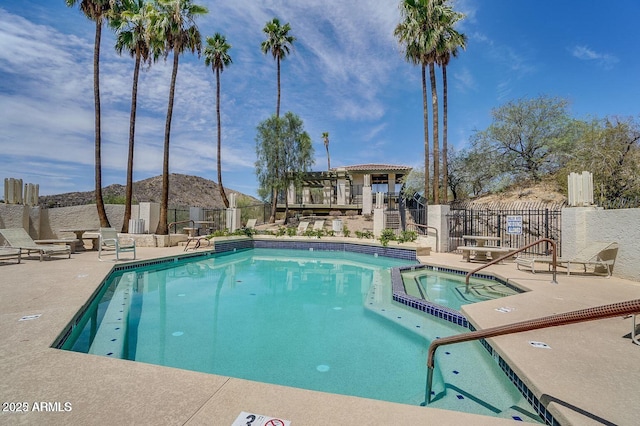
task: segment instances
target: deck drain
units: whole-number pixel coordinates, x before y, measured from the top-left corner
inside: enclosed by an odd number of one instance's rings
[[[36,314],[34,315],[30,315],[24,316],[19,319],[19,321],[25,321],[37,319],[42,315],[40,314]]]
[[[535,348],[538,348],[551,349],[551,347],[545,343],[543,342],[533,341],[529,341],[529,344]]]
[[[507,307],[502,307],[494,309],[499,312],[506,313],[507,313],[511,312],[515,310],[515,308]]]

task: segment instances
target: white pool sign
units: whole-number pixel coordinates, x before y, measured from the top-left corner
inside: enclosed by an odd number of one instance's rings
[[[242,411],[231,426],[290,426],[291,422],[288,420],[284,420],[276,418],[263,415],[246,412]]]
[[[507,226],[506,233],[510,235],[522,235],[522,224],[523,220],[521,215],[508,215],[506,218]]]

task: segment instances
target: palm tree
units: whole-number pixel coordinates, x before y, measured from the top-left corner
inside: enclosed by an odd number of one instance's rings
[[[328,170],[329,172],[331,168],[330,165],[329,146],[329,134],[328,132],[324,132],[323,131],[322,136],[327,154]]]
[[[164,40],[165,58],[173,51],[173,64],[164,136],[164,147],[162,189],[159,223],[155,233],[159,235],[168,235],[168,227],[169,165],[169,156],[170,134],[176,83],[179,61],[179,56],[187,50],[193,53],[197,51],[199,56],[201,49],[201,36],[195,23],[195,17],[209,13],[205,7],[193,4],[191,0],[156,0],[157,9],[152,18],[153,31],[156,37]]]
[[[114,10],[113,17],[110,23],[116,30],[116,43],[115,48],[120,56],[125,49],[135,60],[133,77],[129,132],[129,144],[127,170],[125,211],[121,233],[127,233],[129,221],[131,217],[134,153],[135,131],[139,72],[141,63],[151,61],[151,49],[148,32],[150,23],[151,5],[143,0],[121,0]]]
[[[430,7],[430,0],[403,0],[400,5],[401,13],[403,21],[395,27],[394,34],[404,46],[406,60],[411,63],[421,65],[423,105],[424,141],[424,195],[427,200],[429,196],[430,181],[429,177],[430,164],[429,157],[429,136],[428,129],[429,125],[427,100],[426,67],[428,63],[428,59],[427,55],[433,48],[432,34],[428,30],[428,19]]]
[[[429,193],[429,163],[428,118],[425,68],[428,64],[430,74],[433,118],[433,173],[432,192],[434,204],[439,204],[440,182],[439,113],[438,98],[435,71],[435,65],[449,40],[459,40],[459,34],[453,30],[453,25],[464,16],[453,11],[447,0],[403,0],[400,6],[403,20],[395,29],[395,34],[401,43],[405,44],[405,56],[408,61],[422,66],[423,95],[423,108],[425,132],[425,198]],[[447,146],[443,140],[444,173],[446,177],[446,154]],[[444,119],[446,122],[446,105]],[[445,191],[447,185],[445,180]]]
[[[439,108],[435,69],[435,65],[438,59],[439,47],[445,37],[448,21],[452,11],[446,0],[433,0],[427,3],[425,27],[428,34],[429,45],[425,46],[424,55],[429,67],[429,71],[431,87],[432,105],[433,149],[433,201],[436,205],[440,204],[440,165],[439,120]]]
[[[290,53],[290,49],[296,38],[288,34],[291,29],[289,23],[281,25],[278,18],[274,18],[268,22],[262,30],[267,36],[267,40],[261,43],[261,49],[264,54],[271,52],[273,57],[276,61],[277,67],[277,91],[276,118],[279,118],[280,114],[281,85],[280,83],[281,67],[280,63]],[[270,219],[270,223],[274,223],[277,206],[277,188],[272,188],[272,202]]]
[[[99,80],[99,64],[100,48],[102,25],[111,6],[113,0],[65,0],[67,7],[73,7],[78,4],[81,11],[87,18],[95,22],[94,56],[93,61],[94,85],[95,134],[95,141],[94,145],[95,157],[95,196],[98,215],[101,227],[111,227],[106,212],[102,192],[101,165],[101,120]]]
[[[229,203],[222,183],[221,164],[221,128],[220,105],[220,74],[225,68],[233,62],[227,51],[232,47],[227,42],[225,37],[219,33],[215,33],[213,37],[207,37],[206,41],[207,45],[204,50],[205,58],[205,63],[208,67],[210,64],[216,77],[216,103],[217,125],[217,165],[218,183],[221,197],[224,203],[225,207],[229,208]]]
[[[281,68],[280,64],[290,52],[290,48],[295,40],[295,37],[288,34],[291,29],[290,24],[288,23],[281,25],[278,18],[273,18],[273,20],[267,23],[263,29],[263,32],[267,35],[267,39],[261,45],[261,49],[264,54],[271,52],[273,57],[276,61],[277,65],[277,94],[276,117],[279,117],[280,109],[281,88],[280,81],[280,72]]]
[[[459,48],[465,49],[467,36],[456,31],[453,26],[456,22],[464,18],[463,14],[456,12],[449,14],[449,21],[442,41],[439,45],[436,61],[442,68],[443,94],[443,144],[442,146],[443,186],[444,203],[448,203],[448,137],[448,96],[447,67],[452,57],[457,57]]]

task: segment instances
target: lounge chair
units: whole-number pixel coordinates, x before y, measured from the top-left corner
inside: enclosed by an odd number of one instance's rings
[[[116,260],[120,260],[119,258],[120,252],[133,252],[133,261],[136,257],[136,247],[135,240],[131,239],[126,240],[119,237],[117,231],[113,228],[100,228],[99,231],[100,236],[99,247],[99,259],[101,259],[102,251],[105,249],[111,249],[115,250]]]
[[[248,219],[248,220],[245,227],[247,229],[254,229],[256,225],[257,221],[258,220],[254,218],[252,219]]]
[[[599,268],[604,268],[607,273],[607,277],[611,276],[612,271],[617,254],[618,246],[617,242],[590,242],[584,248],[577,253],[570,259],[564,258],[557,258],[557,264],[562,265],[566,265],[568,276],[571,272],[571,265],[579,264],[583,265],[584,273],[588,264],[595,267],[594,272]],[[523,257],[519,256],[514,260],[519,270],[521,266],[531,269],[535,274],[535,262],[548,264],[550,269],[553,259],[549,256],[543,256]]]
[[[17,258],[17,263],[21,263],[21,249],[17,248],[7,248],[4,247],[0,248],[0,261],[7,259]]]
[[[305,221],[301,221],[298,225],[297,232],[298,235],[302,235],[306,232],[309,225],[309,222]]]
[[[325,221],[323,220],[316,220],[314,223],[313,230],[315,231],[319,231],[324,229],[324,225]]]
[[[27,256],[29,256],[31,252],[37,252],[41,262],[46,257],[50,258],[53,255],[67,254],[69,259],[71,256],[71,247],[68,245],[44,244],[37,244],[23,228],[8,228],[6,229],[0,229],[0,235],[2,235],[8,245],[12,248],[21,250],[21,252],[26,252]]]

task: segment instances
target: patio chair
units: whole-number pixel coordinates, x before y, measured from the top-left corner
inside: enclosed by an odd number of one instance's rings
[[[323,220],[316,220],[314,223],[313,230],[316,231],[323,230],[325,221]]]
[[[607,273],[607,277],[611,276],[617,254],[618,246],[617,242],[603,242],[597,241],[589,243],[581,250],[569,259],[565,258],[557,258],[557,264],[562,265],[566,265],[568,276],[571,272],[571,265],[582,264],[585,274],[587,265],[594,266],[594,273],[599,268],[604,268]],[[543,256],[523,257],[519,256],[514,260],[519,270],[521,266],[529,268],[535,274],[535,262],[548,264],[550,269],[553,259],[549,256]]]
[[[252,219],[248,219],[247,223],[246,224],[245,228],[250,229],[254,229],[256,225],[257,221],[258,220],[254,218]]]
[[[37,244],[23,228],[8,228],[4,229],[0,229],[0,233],[10,247],[21,250],[21,252],[26,252],[28,257],[32,251],[39,254],[39,260],[42,261],[46,257],[50,258],[51,256],[65,254],[70,258],[71,256],[71,247],[68,245],[46,244]]]
[[[297,234],[299,235],[303,235],[306,231],[309,225],[309,222],[307,221],[302,221],[298,223]]]
[[[124,239],[118,236],[117,231],[113,228],[100,228],[99,231],[100,237],[98,253],[100,261],[103,249],[111,249],[115,250],[116,260],[120,260],[119,258],[120,252],[133,252],[133,261],[136,257],[136,247],[135,240],[131,239]]]

